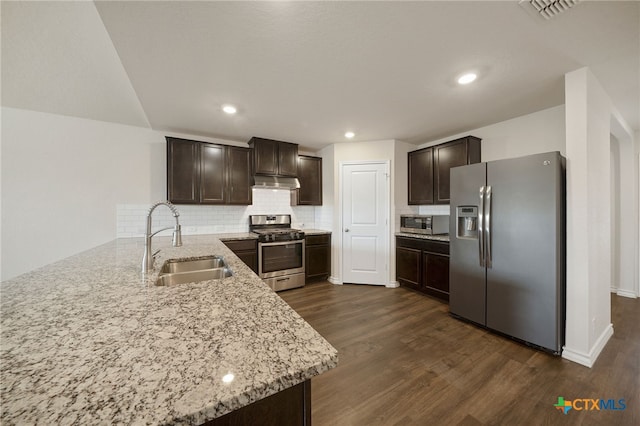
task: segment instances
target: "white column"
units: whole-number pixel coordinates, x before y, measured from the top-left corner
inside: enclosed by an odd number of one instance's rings
[[[610,308],[611,267],[610,178],[610,137],[611,101],[587,67],[565,74],[567,185],[567,283],[566,342],[562,357],[591,367],[613,332]]]
[[[634,298],[639,297],[638,286],[638,277],[637,272],[639,259],[638,248],[638,226],[639,222],[638,213],[638,146],[640,141],[634,137],[633,132],[619,115],[615,113],[611,120],[611,130],[616,139],[619,151],[618,166],[618,170],[612,171],[614,176],[618,176],[619,184],[619,205],[617,230],[620,234],[613,240],[618,242],[618,246],[612,252],[617,254],[618,260],[615,265],[618,269],[615,275],[618,279],[615,290],[617,295]]]

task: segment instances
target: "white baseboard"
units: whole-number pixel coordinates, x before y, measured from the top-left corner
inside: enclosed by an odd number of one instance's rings
[[[614,292],[619,296],[630,298],[636,298],[639,296],[633,291],[618,289]]]
[[[343,282],[337,278],[332,276],[331,275],[328,279],[329,282],[335,285],[343,285]]]
[[[614,333],[612,324],[609,324],[605,329],[588,353],[566,347],[563,347],[562,358],[578,363],[587,367],[591,368],[595,362],[608,341],[613,334]]]
[[[390,288],[398,288],[400,285],[398,281],[392,281],[385,285],[385,287]]]

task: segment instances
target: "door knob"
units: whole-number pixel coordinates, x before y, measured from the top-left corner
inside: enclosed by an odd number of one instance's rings
[[[349,229],[347,228],[345,228],[345,232],[349,232]]]

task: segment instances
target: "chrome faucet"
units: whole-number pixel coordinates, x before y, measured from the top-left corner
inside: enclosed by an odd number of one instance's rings
[[[152,237],[158,233],[165,230],[172,229],[171,227],[163,228],[152,233],[152,213],[158,206],[163,205],[167,206],[171,210],[176,221],[173,231],[172,243],[173,247],[178,247],[182,245],[181,234],[181,226],[178,219],[179,213],[174,205],[167,201],[162,201],[154,204],[149,210],[146,220],[145,244],[142,262],[142,273],[145,274],[152,270],[156,254],[160,251],[159,250],[152,254],[150,254],[152,250],[151,245]]]

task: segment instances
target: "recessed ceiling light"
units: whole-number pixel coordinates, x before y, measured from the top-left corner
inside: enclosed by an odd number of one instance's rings
[[[347,131],[344,135],[346,138],[350,139],[354,137],[355,135],[355,133],[351,131]]]
[[[477,77],[478,76],[474,73],[466,73],[458,78],[458,83],[462,85],[468,84],[474,81]]]
[[[237,112],[237,108],[235,106],[231,105],[224,105],[222,108],[223,111],[228,114],[234,114]]]

